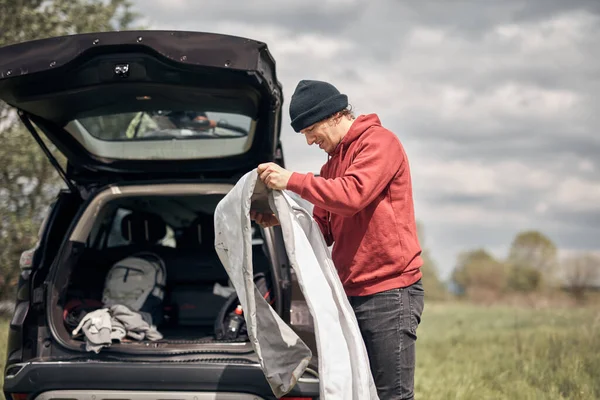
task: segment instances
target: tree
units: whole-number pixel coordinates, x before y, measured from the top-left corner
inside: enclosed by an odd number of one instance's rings
[[[429,251],[425,246],[424,229],[423,224],[417,221],[417,228],[419,240],[421,244],[422,250],[421,256],[423,259],[423,264],[421,268],[423,285],[425,292],[425,296],[429,299],[439,300],[447,298],[448,292],[440,279],[435,263],[432,258]]]
[[[57,174],[30,134],[20,123],[14,111],[4,103],[0,102],[0,132],[2,136],[2,145],[0,149],[0,268],[0,298],[12,298],[19,271],[19,257],[23,251],[34,246],[37,239],[37,232],[50,200],[61,187],[61,182]],[[138,16],[131,12],[129,0],[0,0],[0,32],[0,46],[31,40],[71,34],[127,29]]]
[[[581,254],[568,259],[563,263],[566,269],[565,276],[566,287],[578,301],[584,301],[586,289],[587,290],[594,287],[600,287],[600,257],[592,254]]]
[[[518,234],[512,242],[508,258],[508,262],[511,267],[509,285],[514,289],[524,291],[529,291],[538,289],[544,281],[551,284],[555,279],[557,261],[557,249],[554,243],[546,236],[540,232],[536,231],[526,231]]]
[[[483,249],[479,249],[460,253],[458,257],[457,264],[452,276],[453,281],[461,287],[467,295],[485,293],[495,296],[503,292],[506,286],[506,269],[503,263],[495,259],[490,253]]]
[[[0,0],[0,8],[3,12],[0,16],[0,25],[2,32],[0,39],[0,46],[31,40],[71,34],[105,31],[128,28],[137,16],[131,9],[131,2],[126,0]]]

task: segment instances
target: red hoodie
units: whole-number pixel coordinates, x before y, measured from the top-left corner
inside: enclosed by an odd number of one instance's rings
[[[332,258],[348,296],[361,296],[410,285],[421,278],[421,250],[417,234],[412,193],[412,186],[408,159],[397,136],[382,126],[376,114],[358,116],[317,177],[312,174],[293,173],[286,188],[314,204],[314,218],[318,224],[328,245],[334,244]]]

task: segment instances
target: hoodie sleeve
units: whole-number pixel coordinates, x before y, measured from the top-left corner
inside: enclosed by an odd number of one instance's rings
[[[327,179],[308,174],[293,173],[286,188],[297,193],[303,198],[311,202],[317,207],[330,212],[347,217],[353,216],[367,206],[381,193],[398,171],[404,161],[404,154],[399,139],[391,132],[385,129],[374,129],[363,134],[368,136],[363,139],[355,153],[355,158],[342,177]]]

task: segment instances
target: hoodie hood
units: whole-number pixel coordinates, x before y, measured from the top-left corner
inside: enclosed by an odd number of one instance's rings
[[[376,126],[381,126],[381,122],[379,118],[376,114],[368,114],[364,115],[361,115],[357,117],[351,126],[349,130],[335,149],[330,155],[331,158],[339,152],[340,152],[343,157],[343,148],[348,146],[370,128]]]

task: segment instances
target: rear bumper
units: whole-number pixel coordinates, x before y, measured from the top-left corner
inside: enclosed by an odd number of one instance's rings
[[[97,399],[108,400],[264,400],[263,398],[250,394],[214,392],[172,392],[150,391],[96,391],[86,390],[78,391],[62,390],[60,391],[52,391],[43,393],[34,398],[34,400],[93,400]]]
[[[72,391],[83,391],[87,393],[83,398],[76,395],[80,392],[73,392],[66,398],[75,399],[91,399],[88,395],[94,392],[126,392],[153,393],[150,397],[127,396],[114,398],[136,400],[144,398],[169,399],[159,392],[175,391],[180,392],[244,393],[256,396],[262,400],[276,399],[258,364],[204,363],[151,363],[99,362],[95,361],[81,362],[35,362],[23,364],[20,370],[11,366],[11,375],[5,376],[4,389],[5,393],[29,393],[31,400],[43,394],[40,399],[49,400],[45,393],[53,391],[60,391],[61,396]],[[319,386],[317,379],[302,377],[288,396],[307,397],[318,398]],[[245,398],[231,397],[231,400],[241,400]]]

